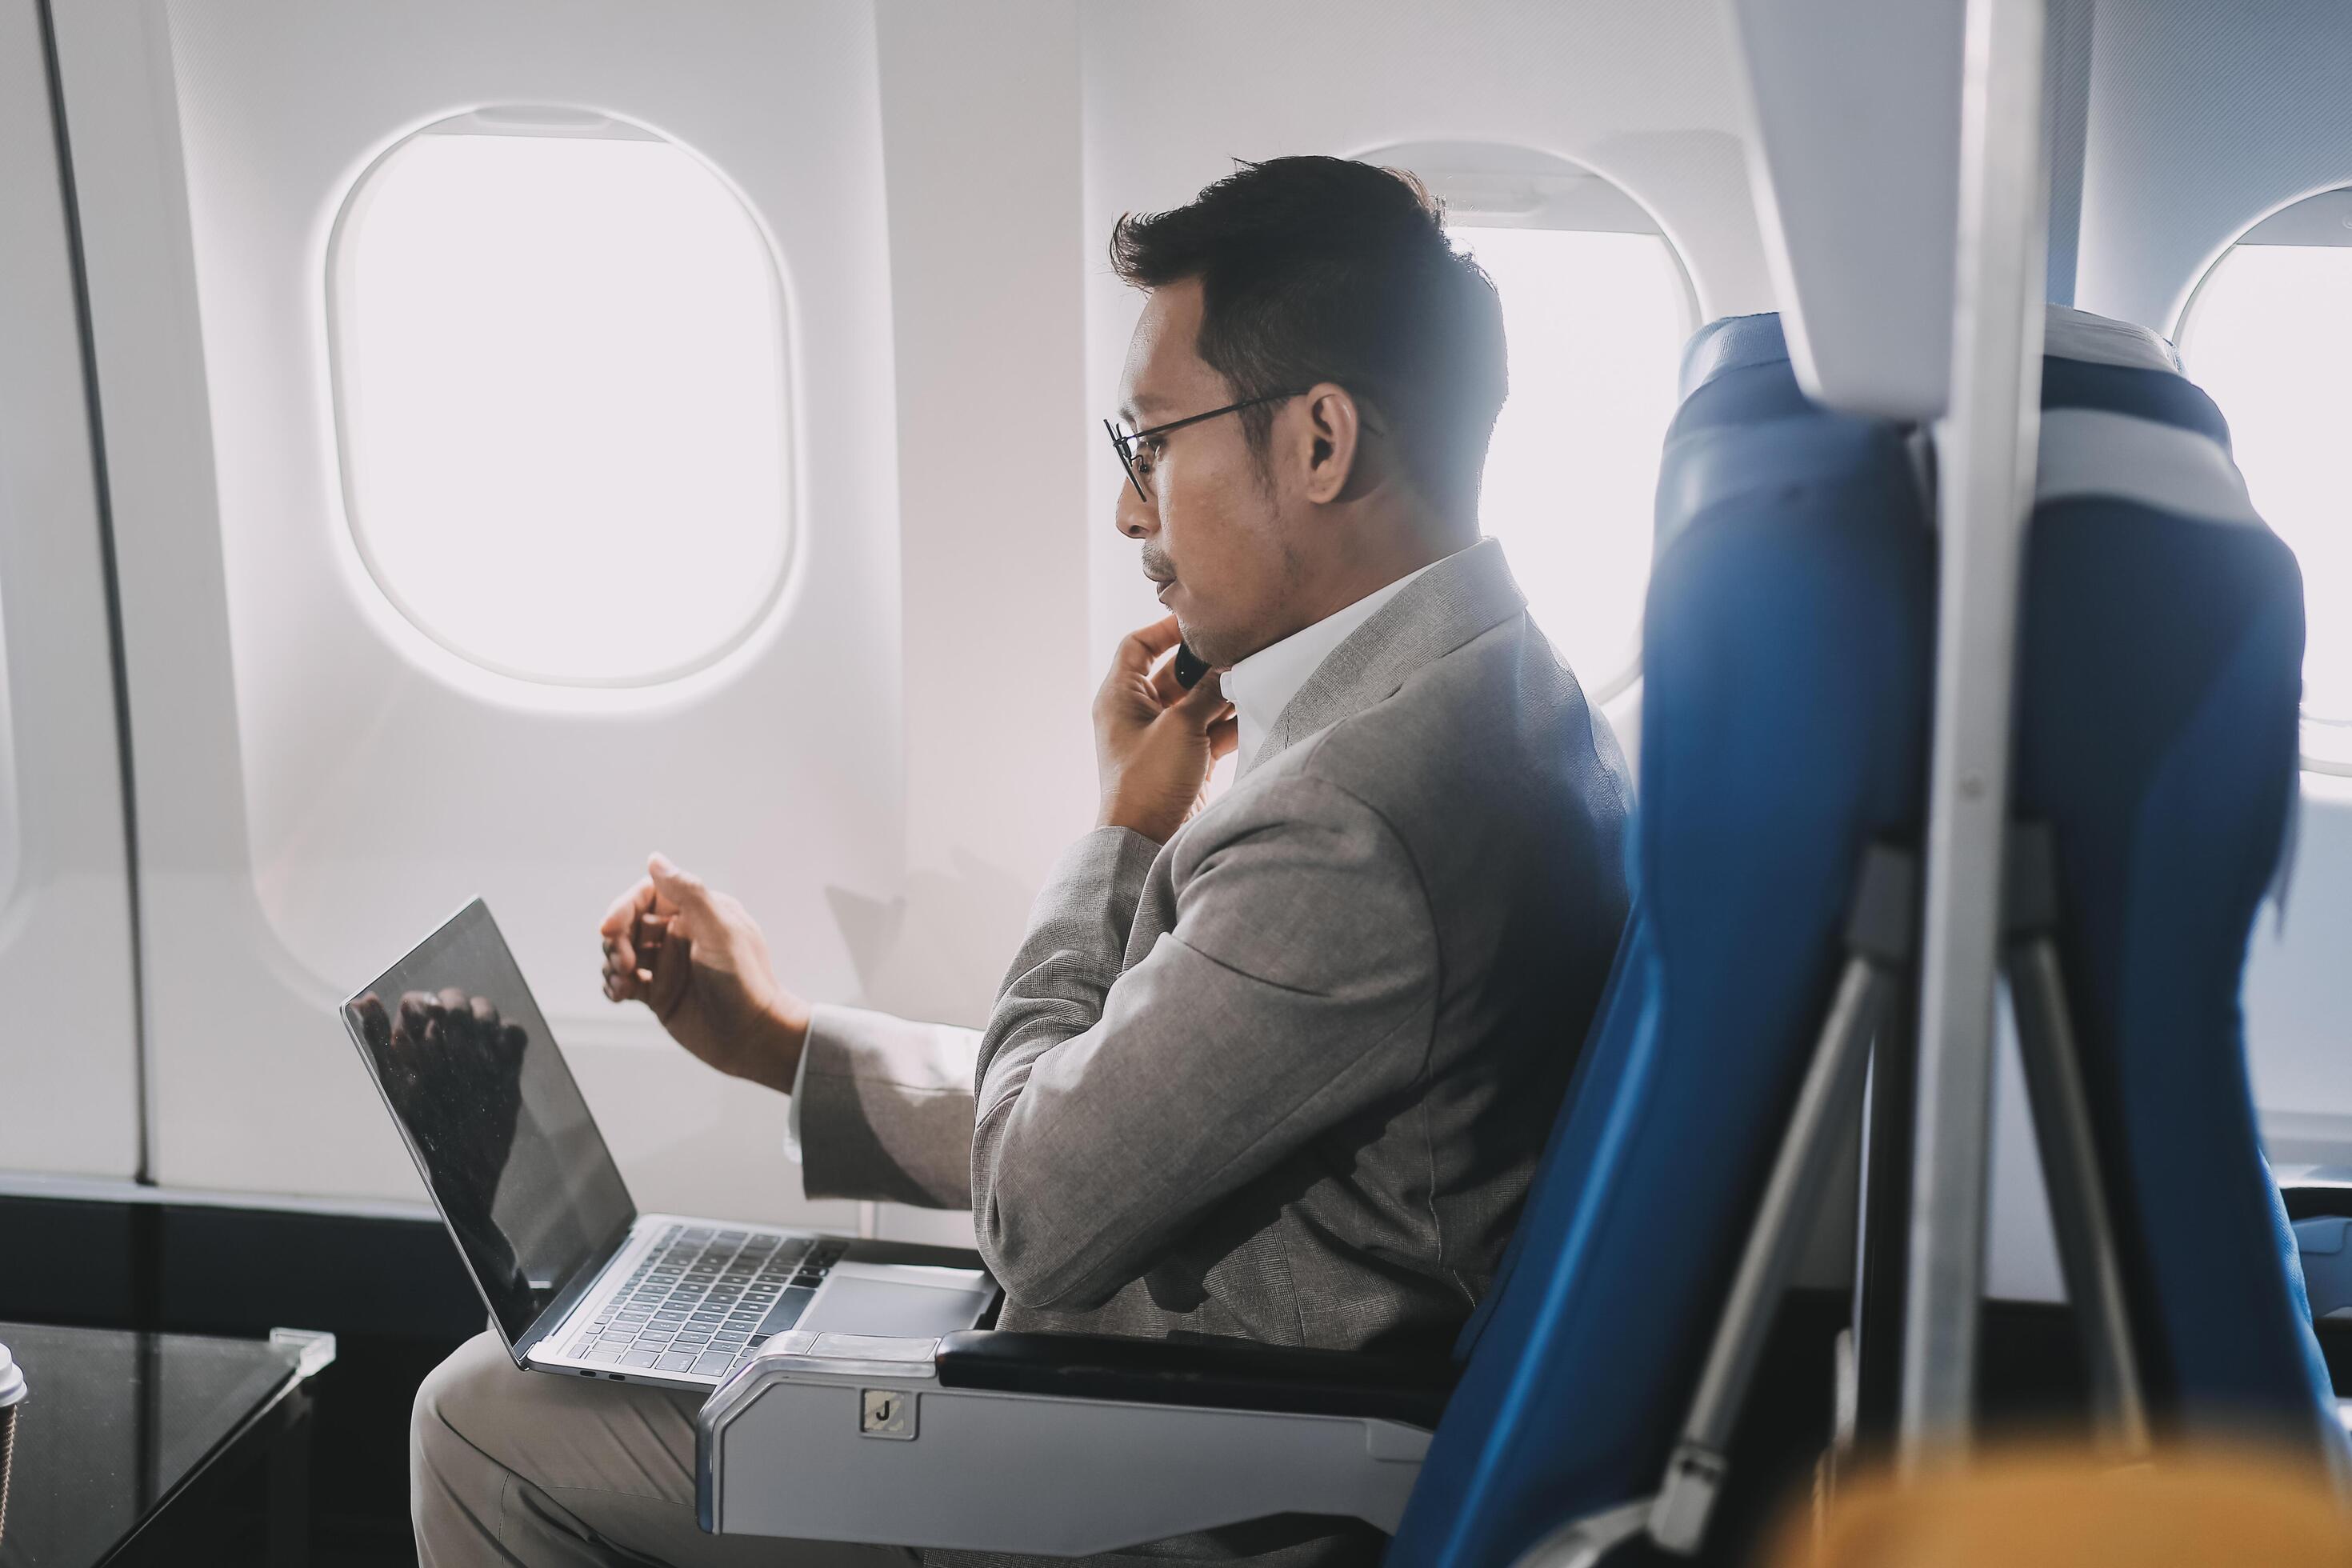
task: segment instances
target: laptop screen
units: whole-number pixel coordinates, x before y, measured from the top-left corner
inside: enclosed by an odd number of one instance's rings
[[[633,1203],[574,1079],[486,906],[478,899],[344,1005],[345,1018],[511,1349],[581,1271],[600,1262],[625,1236],[636,1215]]]

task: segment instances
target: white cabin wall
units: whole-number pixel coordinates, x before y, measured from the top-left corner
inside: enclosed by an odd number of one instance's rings
[[[872,1003],[908,1016],[974,1026],[984,1023],[1039,885],[1065,846],[1091,826],[1094,798],[1089,706],[1094,681],[1086,647],[1087,536],[1109,521],[1087,489],[1087,456],[1098,442],[1085,397],[1077,0],[1029,0],[974,8],[883,0],[877,9],[896,340],[906,706],[908,872],[898,898],[857,900],[856,915],[881,933],[859,979]],[[970,1243],[969,1218],[885,1205],[881,1234]]]
[[[0,993],[8,999],[0,1035],[0,1171],[128,1179],[138,1171],[137,1029],[126,842],[100,510],[68,216],[37,0],[0,0]]]
[[[2329,0],[2258,0],[2219,7],[2189,0],[2095,0],[2077,300],[2084,308],[2172,333],[2190,289],[2224,248],[2261,217],[2314,192],[2352,184],[2352,102],[2343,90],[2352,66],[2352,11]]]
[[[2352,65],[2352,9],[2324,0],[2269,0],[2219,8],[2187,0],[2095,0],[2077,300],[2084,308],[2173,334],[2191,290],[2221,253],[2258,219],[2314,192],[2352,184],[2352,100],[2343,87]],[[2266,907],[2252,941],[2244,1007],[2255,1094],[2274,1160],[2352,1164],[2352,1058],[2343,1048],[2352,998],[2344,956],[2352,947],[2352,782],[2306,771],[2289,866],[2277,907]],[[2352,615],[2352,605],[2310,603],[2308,619]]]
[[[642,1015],[596,999],[593,919],[656,846],[742,896],[764,922],[786,978],[815,996],[967,1024],[982,1019],[1038,884],[1092,811],[1088,700],[1115,637],[1157,614],[1110,520],[1120,473],[1101,438],[1138,300],[1108,272],[1103,245],[1119,212],[1178,205],[1243,157],[1445,140],[1509,143],[1571,158],[1619,184],[1657,216],[1710,316],[1772,307],[1741,146],[1727,33],[1711,0],[1623,0],[1544,11],[1496,0],[1452,8],[1191,0],[1152,16],[1054,0],[962,10],[899,0],[838,5],[374,5],[262,0],[235,9],[140,0],[58,10],[66,93],[80,169],[100,389],[111,444],[151,940],[147,961],[159,1176],[174,1186],[413,1204],[418,1187],[330,1010],[339,997],[473,891],[497,910],[644,1204],[850,1226],[850,1205],[804,1204],[777,1146],[782,1102],[685,1059]],[[800,554],[781,613],[719,668],[629,696],[516,690],[405,635],[352,551],[327,384],[324,253],[340,203],[372,159],[416,127],[484,103],[572,103],[640,121],[697,153],[741,194],[772,242],[788,288]],[[119,1092],[88,1089],[89,1129],[134,1127],[126,1065]],[[884,1210],[885,1234],[953,1236],[964,1217]],[[1631,749],[1640,685],[1611,708]]]
[[[489,896],[643,1204],[854,1224],[850,1205],[806,1205],[779,1150],[782,1101],[706,1070],[665,1042],[640,1009],[613,1010],[596,995],[595,918],[656,846],[747,898],[804,985],[823,995],[862,999],[854,900],[896,897],[904,861],[895,422],[887,239],[872,14],[861,5],[252,5],[230,10],[152,5],[60,8],[61,52],[82,192],[101,399],[110,432],[140,800],[158,1175],[172,1185],[368,1198],[415,1196],[415,1179],[331,1006],[474,890]],[[619,695],[500,688],[389,625],[349,546],[324,385],[324,245],[331,222],[359,172],[402,134],[449,113],[495,102],[584,104],[651,124],[703,157],[740,191],[774,246],[788,297],[799,551],[782,604],[734,656],[683,683]]]

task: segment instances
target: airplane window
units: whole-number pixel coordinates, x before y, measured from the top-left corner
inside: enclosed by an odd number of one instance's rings
[[[1509,355],[1509,397],[1498,419],[1484,478],[1480,508],[1484,531],[1502,542],[1537,622],[1594,700],[1607,700],[1638,675],[1640,621],[1652,556],[1654,498],[1663,441],[1675,408],[1679,349],[1693,325],[1687,282],[1666,240],[1655,234],[1454,223],[1453,237],[1489,272],[1502,299]]]
[[[1610,700],[1638,679],[1640,624],[1652,559],[1656,482],[1664,439],[1674,411],[1681,346],[1698,323],[1698,305],[1682,262],[1652,215],[1628,193],[1592,170],[1549,153],[1496,142],[1429,142],[1393,145],[1363,154],[1374,163],[1412,171],[1444,205],[1455,247],[1474,256],[1497,285],[1509,347],[1509,396],[1496,424],[1482,482],[1483,531],[1501,541],[1537,622],[1593,701]]]
[[[374,164],[347,202],[330,247],[331,338],[347,519],[366,566],[385,595],[423,633],[476,664],[533,682],[604,686],[652,685],[708,665],[744,639],[777,598],[790,553],[790,461],[782,292],[772,250],[744,204],[695,155],[637,129],[574,114],[535,132],[484,110],[414,135]]]
[[[2297,553],[2306,593],[2306,650],[2303,674],[2303,746],[2307,768],[2352,773],[2352,529],[2347,531],[2339,453],[2342,431],[2352,419],[2352,192],[2332,192],[2299,204],[2258,226],[2222,256],[2201,281],[2181,320],[2179,335],[2186,371],[2215,399],[2230,424],[2233,447],[2256,509]]]

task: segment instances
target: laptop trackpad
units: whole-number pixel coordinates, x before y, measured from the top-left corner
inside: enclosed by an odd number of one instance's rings
[[[837,1269],[795,1326],[801,1330],[913,1338],[936,1337],[969,1329],[989,1302],[985,1291],[860,1277]]]

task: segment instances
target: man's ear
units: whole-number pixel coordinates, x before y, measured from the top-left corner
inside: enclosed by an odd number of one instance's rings
[[[1306,499],[1318,504],[1333,502],[1352,489],[1361,489],[1364,478],[1360,410],[1355,397],[1343,387],[1326,382],[1310,388],[1301,399],[1304,418],[1297,439],[1302,448]]]

